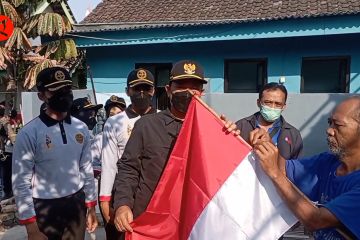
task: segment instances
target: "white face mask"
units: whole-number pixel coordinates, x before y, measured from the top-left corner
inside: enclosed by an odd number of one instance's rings
[[[263,118],[268,122],[273,122],[280,118],[281,114],[283,110],[284,109],[272,108],[265,105],[261,105],[260,112]]]

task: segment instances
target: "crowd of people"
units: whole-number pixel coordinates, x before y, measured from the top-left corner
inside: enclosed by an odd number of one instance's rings
[[[202,96],[207,83],[203,68],[195,61],[185,60],[174,63],[166,90],[170,103],[169,109],[158,111],[151,105],[155,90],[154,76],[147,69],[135,69],[128,74],[126,92],[132,102],[128,107],[123,98],[112,96],[104,105],[107,120],[101,133],[93,136],[92,131],[96,124],[96,115],[102,104],[92,104],[88,98],[73,99],[71,77],[63,67],[53,67],[45,69],[37,75],[38,98],[44,102],[40,115],[22,128],[15,138],[9,140],[14,146],[12,161],[12,191],[16,201],[20,222],[26,226],[29,239],[84,239],[85,231],[93,232],[98,224],[94,207],[99,202],[107,239],[123,239],[126,231],[132,232],[131,221],[144,212],[152,196],[176,141],[193,95]],[[268,83],[260,90],[257,102],[259,111],[234,123],[222,116],[225,131],[243,137],[253,148],[263,169],[273,182],[284,202],[304,226],[314,232],[315,239],[360,239],[360,223],[355,219],[360,212],[360,205],[356,203],[360,198],[360,96],[352,96],[340,103],[329,116],[328,137],[329,151],[312,157],[302,158],[303,142],[299,131],[281,116],[285,108],[288,94],[284,85],[276,83]],[[96,190],[95,179],[100,183]],[[15,136],[10,132],[6,132],[7,136]]]

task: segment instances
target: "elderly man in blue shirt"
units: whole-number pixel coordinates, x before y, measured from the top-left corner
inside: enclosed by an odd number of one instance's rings
[[[327,138],[330,151],[308,158],[287,161],[279,155],[278,149],[272,144],[267,132],[261,129],[257,129],[252,132],[250,138],[263,169],[273,182],[281,196],[291,210],[308,229],[315,232],[315,239],[360,239],[360,222],[358,218],[360,211],[360,102],[360,96],[353,96],[340,103],[331,114],[328,121]],[[268,139],[263,141],[258,139]]]

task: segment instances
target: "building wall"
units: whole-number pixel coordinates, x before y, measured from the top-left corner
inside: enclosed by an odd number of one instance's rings
[[[300,93],[301,79],[301,65],[303,57],[318,57],[347,56],[351,57],[350,68],[350,93],[360,93],[360,41],[360,34],[345,34],[343,35],[318,36],[244,40],[233,40],[213,42],[181,43],[169,43],[161,44],[126,46],[92,47],[87,49],[87,58],[93,74],[96,91],[101,92],[123,92],[125,87],[127,74],[134,68],[135,63],[162,63],[175,62],[182,59],[193,59],[198,61],[204,66],[206,76],[210,79],[208,88],[211,93],[224,93],[224,59],[267,58],[268,64],[268,81],[278,81],[281,76],[285,77],[285,85],[290,93]],[[91,87],[90,83],[87,87]]]

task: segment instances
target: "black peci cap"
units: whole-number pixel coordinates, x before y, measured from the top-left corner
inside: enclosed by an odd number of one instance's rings
[[[205,80],[204,75],[204,71],[201,65],[194,61],[190,60],[183,60],[174,64],[170,74],[170,82],[172,81],[176,81],[186,79],[191,79],[200,81],[203,83],[207,83],[207,80]]]
[[[143,84],[147,84],[151,86],[154,86],[154,78],[153,74],[149,71],[145,69],[139,68],[140,69],[136,69],[130,72],[127,79],[127,83],[128,87],[133,87],[137,85]]]
[[[46,91],[44,90],[52,91],[56,91],[60,89],[66,87],[70,87],[70,89],[72,85],[72,81],[69,73],[65,68],[59,67],[49,67],[51,68],[46,68],[39,72],[36,79],[36,84],[38,91]]]
[[[107,112],[109,108],[113,106],[116,106],[123,110],[126,108],[126,103],[124,99],[120,97],[113,95],[106,101],[106,102],[104,107]]]

